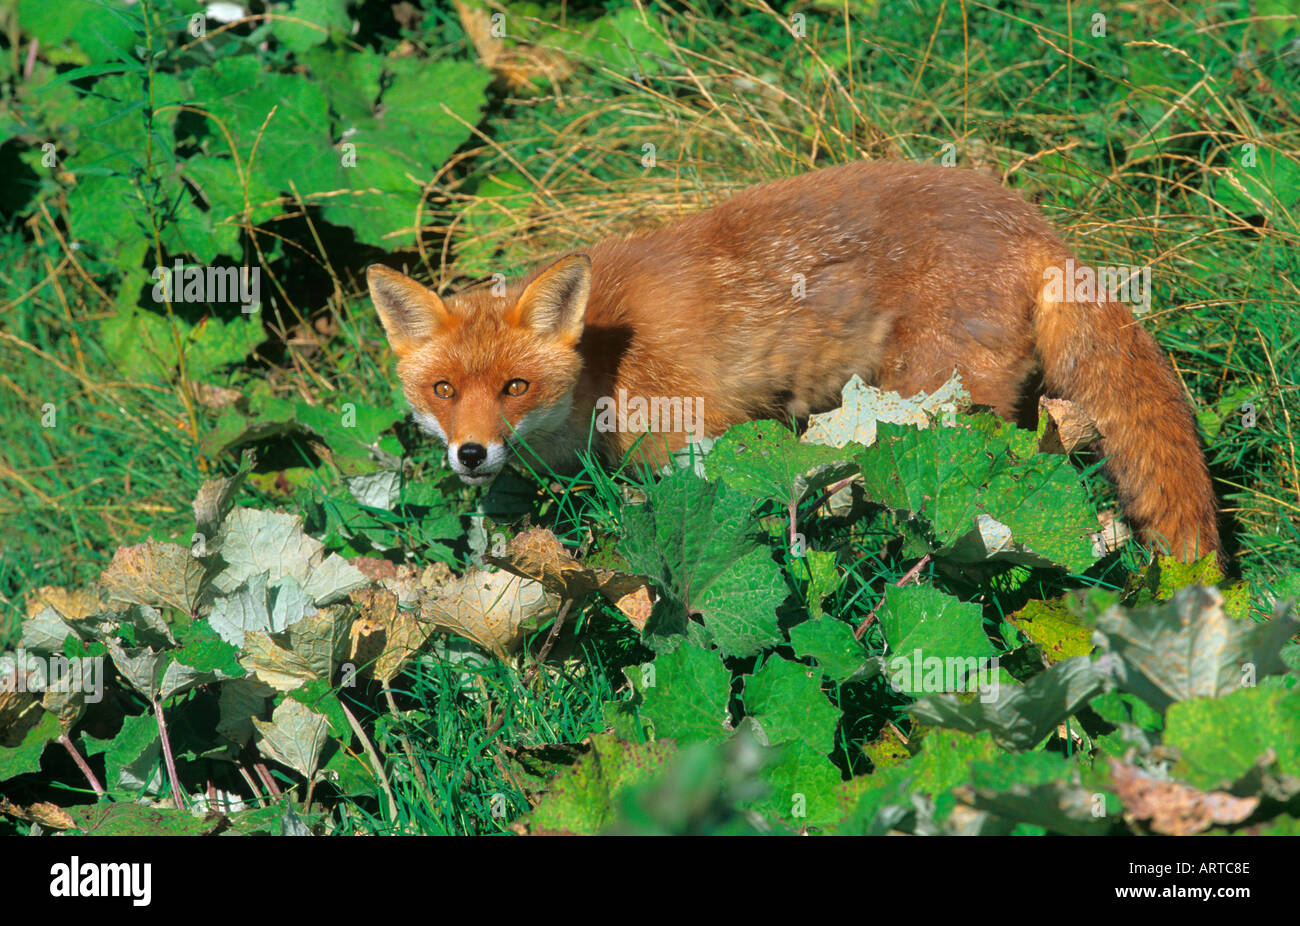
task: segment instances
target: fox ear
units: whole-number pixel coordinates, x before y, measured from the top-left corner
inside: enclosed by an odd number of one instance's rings
[[[371,299],[379,315],[394,353],[400,358],[426,341],[439,330],[453,325],[456,319],[443,302],[433,291],[402,274],[382,265],[372,264],[367,269],[367,280]]]
[[[584,253],[561,258],[546,269],[531,282],[504,318],[508,324],[527,327],[539,334],[554,336],[569,344],[576,343],[582,334],[591,283],[591,261]]]

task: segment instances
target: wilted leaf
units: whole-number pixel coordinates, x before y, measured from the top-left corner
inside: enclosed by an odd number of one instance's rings
[[[1286,671],[1278,653],[1285,642],[1297,629],[1296,621],[1280,617],[1262,624],[1233,620],[1225,610],[1223,597],[1217,589],[1191,586],[1178,591],[1169,602],[1128,610],[1115,605],[1098,617],[1096,626],[1106,649],[1116,655],[1117,683],[1159,711],[1164,711],[1171,703],[1197,697],[1218,697],[1237,689],[1246,679]]]
[[[1043,601],[1031,600],[1019,611],[1005,619],[1035,645],[1049,664],[1059,662],[1078,656],[1089,654],[1093,650],[1092,629],[1078,622],[1064,601]]]
[[[926,429],[934,419],[950,421],[957,412],[969,409],[971,402],[969,394],[962,385],[960,376],[955,373],[951,379],[932,394],[919,393],[910,399],[904,399],[896,392],[886,392],[866,384],[855,374],[843,388],[841,406],[829,413],[812,415],[809,419],[808,427],[801,440],[807,443],[843,448],[850,443],[869,445],[875,443],[877,422],[914,425]]]
[[[192,504],[196,525],[196,531],[205,538],[215,538],[222,522],[233,506],[234,499],[252,465],[251,457],[243,461],[240,471],[228,478],[218,478],[205,481],[201,486]]]
[[[620,805],[620,795],[634,785],[648,781],[667,765],[676,750],[673,744],[662,742],[628,744],[608,736],[592,736],[591,750],[572,767],[557,776],[546,796],[526,820],[532,833],[562,833],[592,835],[614,820]]]
[[[316,774],[321,753],[328,737],[328,721],[324,716],[311,710],[294,699],[287,698],[274,710],[270,723],[252,717],[252,722],[260,736],[257,742],[258,750],[269,758],[297,771],[310,781]]]
[[[363,574],[336,554],[326,554],[323,544],[303,533],[301,517],[294,515],[241,508],[235,508],[223,523],[217,541],[217,549],[227,566],[212,581],[219,594],[229,595],[252,576],[264,572],[268,573],[268,584],[274,586],[285,576],[292,576],[318,607],[344,599],[349,591],[365,587],[369,581]]]
[[[535,580],[562,599],[580,599],[597,590],[620,609],[639,630],[644,628],[652,603],[645,578],[611,569],[587,566],[571,555],[550,530],[538,528],[525,531],[511,539],[504,557],[486,556],[485,560],[524,578]]]
[[[101,574],[100,584],[109,598],[129,603],[159,607],[168,606],[190,614],[198,608],[205,579],[205,565],[193,556],[189,548],[169,543],[159,543],[151,540],[141,544],[118,548],[109,567]]]
[[[1104,671],[1093,664],[1088,657],[1077,657],[1057,664],[1023,685],[1000,684],[995,698],[988,702],[977,700],[964,701],[950,694],[929,696],[913,704],[909,710],[916,719],[930,725],[950,728],[970,733],[987,730],[1004,749],[1030,749],[1037,745],[1063,720],[1075,712],[1093,695],[1102,690],[1106,677]]]
[[[93,589],[87,590],[72,590],[51,586],[45,586],[38,589],[28,597],[26,611],[28,617],[33,616],[47,607],[51,607],[65,620],[74,622],[84,620],[104,609],[104,603]]]
[[[1111,758],[1109,764],[1114,788],[1128,813],[1138,820],[1150,820],[1152,831],[1166,835],[1193,835],[1204,831],[1215,825],[1229,825],[1241,822],[1251,815],[1259,805],[1259,797],[1237,797],[1222,791],[1205,792],[1171,780],[1156,778],[1139,768]]]
[[[436,629],[452,632],[467,638],[504,659],[519,647],[530,632],[556,612],[556,601],[540,583],[508,573],[473,570],[445,586],[437,597],[425,598],[420,619],[433,623]],[[390,636],[390,647],[396,643]]]
[[[279,645],[266,632],[257,631],[247,634],[244,645],[245,653],[240,660],[240,664],[257,679],[279,691],[292,691],[304,683],[318,677],[315,668],[303,657]]]

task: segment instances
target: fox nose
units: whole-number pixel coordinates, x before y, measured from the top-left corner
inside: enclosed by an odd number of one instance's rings
[[[474,469],[486,459],[487,451],[483,445],[476,443],[465,443],[458,448],[457,455],[461,464],[470,469]]]

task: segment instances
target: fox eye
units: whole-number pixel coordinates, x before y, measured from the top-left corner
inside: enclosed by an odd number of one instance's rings
[[[441,398],[450,398],[454,396],[455,391],[451,384],[445,381],[439,381],[433,387],[434,394]]]
[[[529,385],[527,381],[520,379],[513,379],[506,384],[505,393],[510,396],[519,396],[527,392]]]

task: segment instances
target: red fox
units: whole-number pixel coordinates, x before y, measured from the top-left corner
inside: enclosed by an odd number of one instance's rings
[[[1126,513],[1148,541],[1187,561],[1220,550],[1211,480],[1179,381],[1157,344],[1118,300],[1060,286],[1062,268],[1074,269],[1072,255],[1035,208],[991,179],[966,170],[903,162],[858,162],[748,188],[716,207],[639,236],[601,242],[502,287],[473,289],[447,299],[379,264],[368,268],[369,290],[398,361],[398,375],[418,423],[446,444],[450,467],[468,484],[490,482],[521,442],[557,471],[572,467],[577,449],[587,448],[594,414],[619,398],[619,428],[597,428],[592,449],[616,463],[631,447],[649,463],[701,433],[715,437],[736,423],[758,418],[799,419],[836,407],[851,376],[907,396],[939,387],[957,370],[975,402],[1014,419],[1031,375],[1041,373],[1044,389],[1079,404],[1094,420]],[[624,411],[647,397],[680,397],[701,407],[702,423],[676,416],[655,436],[627,421]]]

